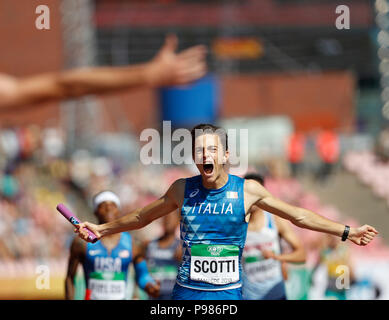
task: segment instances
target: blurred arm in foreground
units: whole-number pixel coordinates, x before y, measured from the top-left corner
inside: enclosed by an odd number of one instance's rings
[[[145,63],[122,67],[100,67],[82,68],[61,72],[40,74],[19,79],[0,73],[0,111],[9,111],[22,106],[69,98],[74,98],[91,94],[102,94],[120,90],[126,90],[144,87],[156,87],[185,84],[201,78],[206,72],[206,64],[205,60],[206,50],[204,46],[200,45],[189,48],[179,53],[174,53],[177,48],[178,40],[175,35],[168,35],[163,46],[152,60]]]

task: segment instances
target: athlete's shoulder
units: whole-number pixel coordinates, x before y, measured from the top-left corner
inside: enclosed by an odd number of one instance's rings
[[[75,236],[72,241],[72,242],[71,246],[78,247],[85,247],[87,246],[87,242],[81,239],[80,237],[76,236]]]
[[[267,189],[258,182],[256,180],[250,179],[245,179],[243,188],[244,190],[245,197],[249,197],[246,199],[248,204],[249,203],[250,203],[249,207],[255,202],[260,199],[262,199],[271,195]]]
[[[78,237],[77,235],[76,237],[74,237],[70,247],[71,254],[74,255],[74,254],[81,255],[79,254],[84,255],[86,252],[87,246],[87,242],[86,242]]]
[[[185,182],[192,184],[193,183],[199,183],[197,182],[201,181],[201,175],[194,175],[196,176],[192,176],[190,177],[184,178]]]
[[[170,193],[172,195],[183,194],[185,189],[186,181],[186,179],[185,178],[181,178],[174,181],[169,188],[168,193],[168,194]]]
[[[171,184],[171,187],[178,188],[185,186],[185,185],[187,178],[180,178],[176,180]]]
[[[198,175],[194,176],[185,178],[181,178],[174,181],[169,190],[173,191],[174,193],[178,193],[182,192],[183,193],[185,191],[186,187],[194,187],[201,183],[201,175]]]
[[[263,189],[263,187],[260,183],[255,180],[251,179],[244,179],[244,185],[245,191],[248,191],[254,193],[260,189],[262,187]]]

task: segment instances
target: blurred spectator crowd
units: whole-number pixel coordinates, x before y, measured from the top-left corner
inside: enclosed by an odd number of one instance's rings
[[[349,152],[344,158],[344,165],[346,169],[356,175],[360,181],[371,188],[371,189],[376,196],[382,198],[386,200],[389,207],[389,162],[385,162],[377,155],[372,152]]]
[[[0,129],[0,268],[4,263],[29,260],[42,261],[49,259],[66,259],[73,234],[73,228],[55,209],[58,203],[64,203],[74,211],[80,219],[94,220],[90,204],[94,194],[104,189],[110,189],[118,194],[122,202],[122,213],[127,212],[132,209],[146,204],[162,194],[173,180],[188,174],[184,169],[178,170],[146,169],[138,165],[124,166],[107,157],[94,154],[90,151],[80,149],[69,153],[65,147],[65,136],[59,128],[42,129],[34,126],[19,128]],[[145,232],[140,232],[141,236],[153,236]]]

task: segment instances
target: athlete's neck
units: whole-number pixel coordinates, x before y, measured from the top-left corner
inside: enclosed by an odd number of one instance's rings
[[[118,234],[114,234],[107,236],[104,237],[100,240],[104,243],[110,244],[118,242],[121,235],[120,233],[116,233]]]
[[[222,170],[221,174],[218,176],[216,180],[212,182],[208,182],[204,180],[204,177],[202,177],[202,182],[203,186],[207,189],[219,189],[223,187],[228,181],[228,173],[223,170]]]

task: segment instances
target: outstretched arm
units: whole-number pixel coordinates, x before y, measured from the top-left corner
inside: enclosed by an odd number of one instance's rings
[[[97,237],[99,239],[104,236],[116,233],[138,229],[145,227],[147,225],[153,221],[175,210],[180,206],[183,199],[183,195],[185,186],[185,179],[179,179],[172,184],[164,196],[144,207],[136,210],[118,219],[108,223],[98,225],[87,222],[82,223],[76,226],[75,232],[79,234],[80,237],[86,241],[88,241],[88,235],[85,229],[85,227],[89,228]]]
[[[290,205],[275,197],[267,190],[264,187],[254,180],[245,180],[245,194],[247,191],[248,204],[255,204],[262,209],[279,216],[282,218],[289,220],[294,224],[299,227],[330,234],[340,237],[342,236],[345,229],[345,225],[327,219],[309,210],[291,205]],[[367,245],[378,233],[374,228],[368,225],[357,228],[350,228],[348,239],[358,245]]]
[[[205,58],[206,52],[205,47],[201,45],[192,47],[179,53],[175,53],[178,41],[176,36],[171,35],[166,38],[165,44],[151,61],[146,63],[123,67],[105,67],[83,68],[55,73],[48,73],[19,79],[0,73],[0,111],[13,110],[17,107],[61,99],[78,97],[90,94],[101,94],[124,89],[133,89],[141,87],[158,87],[163,86],[185,84],[198,79],[206,73],[206,65]]]

